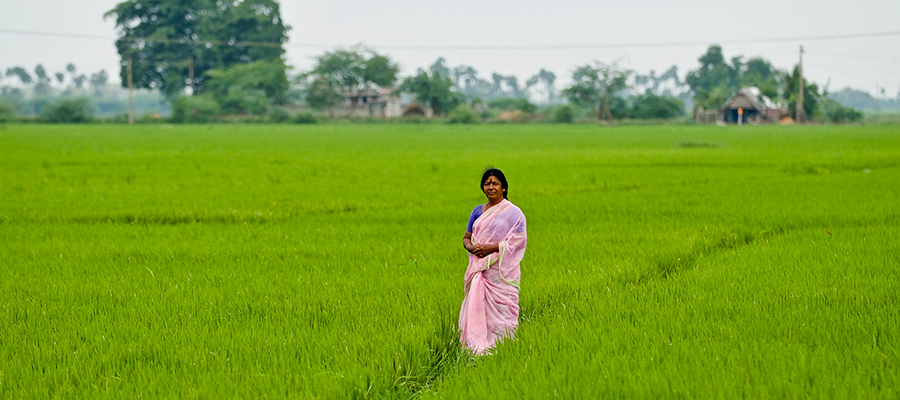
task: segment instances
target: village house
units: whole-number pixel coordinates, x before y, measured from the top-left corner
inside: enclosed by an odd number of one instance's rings
[[[376,90],[369,90],[349,92],[349,91],[343,93],[343,103],[334,109],[335,115],[354,117],[368,117],[393,118],[402,116],[403,110],[400,97],[394,94],[392,88],[380,88]]]
[[[778,123],[787,113],[783,108],[776,104],[769,98],[761,94],[757,87],[747,87],[739,90],[718,109],[707,110],[700,108],[694,108],[694,121],[700,123],[717,123],[721,124],[728,123]]]

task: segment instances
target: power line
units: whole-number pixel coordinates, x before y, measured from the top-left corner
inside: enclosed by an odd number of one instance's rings
[[[716,44],[742,44],[840,40],[900,36],[900,31],[879,32],[818,36],[721,40],[673,42],[621,43],[613,44],[559,45],[487,45],[483,46],[473,45],[371,45],[371,47],[382,49],[409,50],[580,50],[626,48],[680,47]],[[267,41],[232,41],[172,39],[118,38],[97,35],[75,34],[49,32],[0,29],[0,33],[36,36],[59,37],[84,39],[127,40],[146,43],[193,44],[199,45],[258,46],[274,47],[282,45],[297,48],[327,48],[342,47],[341,45],[327,44],[301,43],[295,44]]]
[[[376,48],[384,49],[429,50],[433,49],[442,50],[579,50],[625,48],[674,47],[682,47],[715,44],[738,44],[816,41],[848,39],[894,36],[900,36],[900,31],[823,36],[752,39],[744,39],[709,41],[663,42],[635,43],[609,44],[575,45],[525,45],[517,46],[513,45],[499,46],[456,46],[452,45],[444,46],[439,45],[429,46],[403,45],[372,45]]]
[[[106,36],[97,35],[75,34],[32,31],[0,29],[0,33],[36,36],[73,38],[82,39],[91,39],[114,40],[112,41],[122,40],[140,43],[186,44],[193,44],[201,47],[206,45],[249,46],[278,47],[282,46],[282,42],[264,41],[239,41],[203,40],[174,39],[156,38],[149,39],[145,38],[132,37],[114,38]]]
[[[807,51],[807,55],[808,54],[816,56],[823,56],[827,57],[840,58],[854,60],[867,60],[883,62],[890,62],[891,59],[870,57],[858,55],[841,54],[837,54],[817,52],[811,52]]]
[[[835,68],[832,64],[828,64],[828,65],[816,63],[811,63],[811,64],[807,62],[807,64],[819,69],[829,70],[837,72],[856,74],[862,74],[872,76],[880,76],[893,78],[897,78],[897,73],[892,71],[874,70],[860,69],[857,67],[851,67],[847,68],[839,67]]]

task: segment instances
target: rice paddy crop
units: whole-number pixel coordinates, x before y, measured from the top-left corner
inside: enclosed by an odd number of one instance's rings
[[[9,125],[0,130],[0,398],[407,398],[415,396],[445,398],[897,398],[900,394],[900,130],[892,126],[609,127],[581,125],[346,125],[77,126]],[[455,332],[467,259],[461,241],[469,211],[484,199],[477,186],[481,171],[489,164],[503,169],[510,181],[510,198],[529,220],[529,246],[522,265],[521,324],[515,340],[504,342],[493,355],[475,358],[460,350]]]

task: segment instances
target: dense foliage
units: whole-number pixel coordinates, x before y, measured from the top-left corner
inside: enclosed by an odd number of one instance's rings
[[[7,122],[13,119],[17,115],[16,110],[17,106],[10,101],[5,101],[0,98],[0,123]]]
[[[488,107],[498,110],[505,111],[512,111],[517,110],[526,113],[533,113],[537,110],[537,106],[525,98],[502,97],[489,100],[487,103]]]
[[[800,88],[800,74],[799,67],[795,67],[790,75],[785,75],[785,85],[787,105],[791,115],[796,119],[797,117],[797,98]],[[818,103],[820,95],[818,86],[814,83],[804,79],[803,94],[803,110],[807,119],[813,115]]]
[[[457,123],[468,124],[480,122],[480,118],[477,112],[472,109],[469,105],[463,103],[455,107],[449,114],[448,112],[447,122],[452,123]]]
[[[286,66],[281,59],[272,61],[259,61],[249,64],[236,65],[224,70],[213,70],[207,71],[206,89],[205,93],[219,103],[222,112],[230,114],[251,114],[262,115],[268,112],[273,105],[282,105],[287,103],[287,93],[290,87],[286,74]]]
[[[627,117],[635,119],[670,119],[680,117],[685,115],[685,109],[683,100],[669,96],[661,96],[648,92],[642,95],[629,98],[630,108],[627,112]]]
[[[313,113],[309,112],[299,112],[292,117],[292,122],[299,124],[312,124],[318,122],[318,118]]]
[[[557,123],[572,123],[575,117],[575,113],[572,106],[567,104],[557,107],[553,115],[553,121]]]
[[[221,108],[217,100],[209,95],[198,95],[196,96],[183,96],[176,99],[173,104],[172,117],[172,121],[178,123],[203,123],[210,122],[221,113]]]
[[[91,73],[84,73],[78,70],[74,64],[69,63],[63,71],[54,72],[52,81],[48,80],[51,74],[40,63],[34,68],[36,76],[43,76],[43,79],[34,79],[26,68],[18,66],[7,68],[5,85],[0,85],[0,102],[11,108],[22,120],[30,120],[39,119],[45,107],[62,100],[77,100],[89,97],[94,118],[113,119],[120,117],[127,112],[128,102],[127,92],[117,85],[110,85],[108,75],[104,69]],[[164,98],[158,91],[141,89],[133,91],[133,109],[138,117],[157,114],[163,115],[168,114],[169,107]]]
[[[299,78],[301,84],[304,88],[309,105],[317,109],[330,109],[341,103],[345,96],[349,99],[351,110],[355,110],[361,102],[360,98],[368,91],[391,87],[396,83],[399,66],[388,57],[360,46],[348,49],[339,49],[325,53],[316,58],[316,64],[312,70],[303,74]]]
[[[863,117],[863,113],[853,108],[844,106],[832,99],[826,98],[821,100],[817,104],[817,108],[814,117],[819,120],[834,123],[852,123],[861,121]]]
[[[114,18],[120,35],[116,45],[123,64],[120,72],[121,84],[126,85],[126,62],[131,59],[134,85],[138,88],[153,88],[162,90],[170,99],[180,95],[186,87],[194,86],[194,93],[202,93],[206,87],[207,71],[215,69],[224,70],[239,64],[247,64],[259,61],[279,61],[284,53],[283,45],[287,40],[287,28],[280,16],[280,5],[274,0],[219,1],[215,0],[129,0],[118,4],[105,15]],[[194,82],[188,81],[191,65],[194,71]]]
[[[778,70],[768,61],[762,58],[752,58],[744,62],[743,56],[732,57],[731,62],[726,61],[720,46],[714,45],[709,47],[706,53],[699,58],[700,66],[696,69],[688,72],[685,82],[694,94],[694,99],[698,106],[708,109],[717,109],[740,88],[749,87],[757,87],[762,95],[774,100],[778,99],[790,92],[790,87],[785,87],[786,73]],[[810,95],[816,96],[817,92]]]
[[[92,106],[89,99],[85,98],[65,100],[59,100],[50,104],[42,109],[40,117],[42,121],[53,123],[87,123],[93,121],[93,113]]]
[[[429,105],[433,111],[434,115],[438,116],[442,115],[447,110],[451,110],[460,104],[465,103],[465,96],[452,90],[452,83],[449,78],[441,74],[437,74],[420,69],[417,74],[406,78],[397,89],[398,92],[410,94],[420,103]]]
[[[597,119],[612,120],[614,116],[611,110],[611,105],[616,94],[620,91],[627,88],[627,80],[633,71],[619,67],[616,63],[608,64],[597,62],[591,64],[580,66],[573,73],[573,84],[561,92],[574,104],[589,108],[595,114]]]
[[[387,56],[360,45],[326,52],[317,57],[313,69],[288,77],[289,68],[281,58],[242,61],[227,66],[195,71],[194,92],[187,92],[183,84],[166,102],[155,90],[138,90],[135,95],[135,114],[149,121],[162,121],[171,108],[174,122],[200,119],[204,121],[288,122],[299,109],[311,109],[335,118],[362,116],[388,109],[397,115],[397,101],[408,105],[400,111],[407,114],[419,112],[440,118],[461,104],[468,103],[481,120],[511,122],[640,119],[671,119],[683,116],[685,107],[717,109],[740,88],[751,86],[760,89],[759,100],[776,107],[784,107],[794,117],[800,70],[795,67],[792,73],[780,71],[765,59],[737,57],[726,60],[720,46],[711,46],[699,59],[700,67],[689,72],[685,82],[681,82],[675,66],[658,75],[652,70],[645,76],[617,65],[598,62],[581,66],[573,72],[571,85],[560,92],[575,107],[556,118],[555,114],[561,104],[554,87],[555,75],[543,69],[521,86],[515,77],[494,73],[491,82],[478,78],[476,70],[465,66],[449,67],[441,57],[427,69],[419,69],[416,74],[403,78],[397,88],[399,66]],[[109,91],[107,73],[101,70],[88,76],[69,64],[63,72],[51,72],[38,63],[32,72],[22,67],[8,67],[5,75],[19,84],[0,86],[0,101],[7,104],[4,119],[9,120],[12,114],[20,114],[23,120],[33,120],[43,114],[44,108],[57,101],[90,97],[94,115],[110,121],[125,121],[126,103],[124,91]],[[814,82],[804,82],[804,108],[806,115],[822,122],[835,123],[859,121],[862,114],[833,106],[821,107],[817,105],[824,96],[840,99],[843,103],[890,109],[898,104],[895,100],[874,100],[866,93],[847,90],[829,95]],[[188,112],[172,100],[184,95],[207,96],[190,106]],[[154,15],[161,9],[146,11],[141,1],[120,4]],[[235,12],[248,1],[222,7],[221,12]],[[366,106],[375,96],[378,103],[387,100],[390,106]],[[257,16],[278,11],[260,6],[255,12]],[[272,47],[265,43],[243,42],[244,47]],[[157,64],[160,73],[168,63]],[[168,11],[185,11],[176,7]]]

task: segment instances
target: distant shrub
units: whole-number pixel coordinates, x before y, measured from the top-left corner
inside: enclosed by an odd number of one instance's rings
[[[447,122],[452,123],[457,123],[468,124],[480,122],[480,118],[477,112],[474,111],[471,107],[466,104],[460,104],[448,114]]]
[[[628,102],[620,97],[613,97],[610,102],[610,113],[613,119],[623,119],[631,117],[631,107]]]
[[[8,122],[13,120],[16,115],[16,106],[10,102],[4,101],[0,101],[0,123]]]
[[[536,110],[537,112],[537,106],[534,104],[525,99],[520,99],[520,101],[518,105],[518,110],[524,112],[522,113],[533,114]]]
[[[211,122],[214,117],[220,114],[220,108],[217,102],[213,99],[209,97],[201,95],[195,96],[183,96],[176,99],[172,106],[172,122],[181,123],[202,123]]]
[[[502,98],[495,98],[488,101],[488,107],[504,111],[510,111],[518,109],[518,107],[520,100],[519,98],[509,97],[504,97]]]
[[[683,100],[669,96],[660,96],[649,92],[643,95],[632,98],[632,105],[628,117],[636,119],[669,119],[679,117],[685,115],[685,110]]]
[[[817,105],[816,114],[816,118],[825,122],[838,123],[851,123],[861,121],[863,117],[863,113],[853,108],[844,106],[833,99],[827,99],[827,98],[820,101]]]
[[[575,116],[575,112],[573,107],[568,104],[564,104],[556,109],[554,113],[553,118],[554,122],[561,123],[573,123]]]
[[[281,123],[287,122],[291,119],[291,115],[289,110],[285,107],[281,106],[272,106],[268,111],[268,119],[270,122]]]
[[[299,124],[313,124],[318,122],[318,119],[314,113],[309,111],[302,111],[292,116],[292,122]]]
[[[248,64],[239,63],[227,68],[222,68],[207,70],[204,74],[207,78],[204,82],[204,93],[217,102],[223,114],[236,115],[255,115],[268,118],[269,108],[274,105],[281,105],[287,102],[287,93],[290,88],[290,84],[287,78],[285,65],[281,58],[269,61],[261,60]]]
[[[531,103],[527,99],[521,98],[506,97],[508,98],[501,98],[493,99],[488,102],[488,107],[502,111],[515,111],[517,110],[527,114],[533,113],[537,110],[537,106]]]
[[[41,111],[41,120],[45,122],[56,123],[87,123],[92,121],[93,117],[92,107],[88,98],[79,98],[81,99],[64,100],[58,101],[43,107]]]

